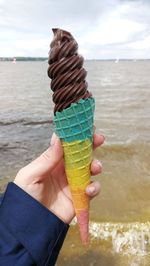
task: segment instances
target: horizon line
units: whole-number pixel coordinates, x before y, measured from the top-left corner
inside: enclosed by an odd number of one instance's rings
[[[1,61],[6,60],[11,60],[15,59],[13,60],[17,59],[15,60],[20,59],[20,60],[23,59],[30,59],[28,60],[32,59],[37,60],[39,59],[46,60],[48,59],[48,57],[40,56],[0,56],[0,59]],[[134,58],[128,57],[130,58],[87,58],[83,59],[86,61],[87,60],[112,60],[116,61],[125,60],[150,60],[150,58]]]

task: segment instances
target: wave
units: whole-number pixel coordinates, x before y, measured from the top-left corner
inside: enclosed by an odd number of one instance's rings
[[[102,147],[103,151],[106,152],[112,152],[112,151],[116,153],[118,153],[122,152],[122,150],[123,148],[125,153],[126,152],[130,153],[130,154],[134,152],[134,149],[136,144],[132,143],[134,144],[126,144],[123,143],[119,144],[113,144],[107,145],[107,144]]]
[[[90,222],[89,230],[92,240],[96,239],[103,240],[111,242],[113,251],[116,253],[137,255],[150,255],[150,222],[142,223],[138,222],[130,223],[102,223]]]
[[[0,121],[0,126],[5,126],[17,124],[30,125],[36,125],[49,124],[53,123],[52,119],[47,120],[35,121],[29,121],[25,119],[20,119],[20,120],[4,121]]]
[[[41,121],[34,121],[24,122],[24,125],[36,125],[49,124],[53,123],[53,121],[51,120],[43,120]]]
[[[96,150],[96,154],[99,155],[105,155],[109,154],[109,155],[113,153],[116,154],[125,154],[130,156],[134,155],[137,151],[137,147],[139,147],[140,143],[133,143],[135,142],[128,144],[124,143],[116,144],[118,143],[114,144],[115,143],[105,144],[103,145],[100,150]]]
[[[23,119],[21,119],[19,120],[5,121],[0,121],[0,126],[5,126],[19,123],[23,123],[26,121]]]
[[[22,142],[14,142],[13,144],[10,142],[6,142],[4,143],[0,143],[0,150],[1,152],[5,152],[9,150],[18,149],[24,149],[25,151],[26,148],[19,144]]]
[[[120,154],[118,153],[125,154],[131,156],[135,154],[139,154],[139,149],[141,154],[143,152],[150,149],[149,148],[150,144],[149,143],[147,140],[143,141],[143,142],[137,139],[129,143],[122,143],[124,142],[117,144],[119,143],[114,143],[104,144],[101,148],[101,150],[95,152],[98,154],[105,154],[103,155],[110,154],[114,153],[116,154]]]
[[[105,241],[110,243],[111,242],[112,247],[112,251],[119,254],[119,253],[125,255],[139,255],[141,256],[150,255],[150,222],[140,223],[141,222],[125,223],[119,223],[105,222],[101,223],[95,222],[90,222],[89,227],[89,232],[91,237],[91,241],[99,240],[100,241]],[[76,224],[76,220],[74,219],[73,223],[72,221],[72,226]]]

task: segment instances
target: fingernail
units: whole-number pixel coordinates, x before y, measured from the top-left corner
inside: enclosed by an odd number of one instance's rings
[[[93,194],[95,191],[95,187],[91,186],[92,187],[88,187],[87,189],[89,193]]]
[[[101,135],[103,138],[105,141],[105,136],[103,135]]]
[[[51,146],[54,145],[55,142],[57,138],[57,136],[54,132],[51,138],[51,141],[50,142]]]
[[[101,167],[99,168],[102,168],[102,164],[99,160],[95,160],[96,164],[97,164]]]
[[[96,126],[94,124],[93,128],[93,132],[94,134],[96,130]]]

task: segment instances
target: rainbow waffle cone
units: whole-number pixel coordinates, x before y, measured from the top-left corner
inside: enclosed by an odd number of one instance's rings
[[[61,112],[56,112],[54,119],[55,126],[57,135],[60,137],[64,151],[65,167],[67,177],[71,190],[72,194],[73,202],[75,209],[77,220],[79,227],[81,239],[83,244],[88,244],[88,235],[89,213],[89,199],[85,192],[86,187],[90,182],[90,166],[92,155],[92,145],[93,123],[93,118],[94,114],[95,104],[94,98],[91,97],[85,100],[81,99],[78,103],[72,103],[69,108],[65,109]]]

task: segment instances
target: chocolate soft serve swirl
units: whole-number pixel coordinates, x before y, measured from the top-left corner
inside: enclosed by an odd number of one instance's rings
[[[69,107],[71,103],[77,103],[81,98],[84,99],[91,97],[92,95],[87,89],[87,83],[85,80],[87,73],[83,66],[84,58],[78,54],[78,44],[70,33],[64,30],[58,29],[52,29],[54,34],[54,38],[50,45],[50,49],[48,61],[49,66],[48,71],[48,75],[51,79],[51,88],[53,92],[53,101],[55,104],[54,113],[59,112]]]

